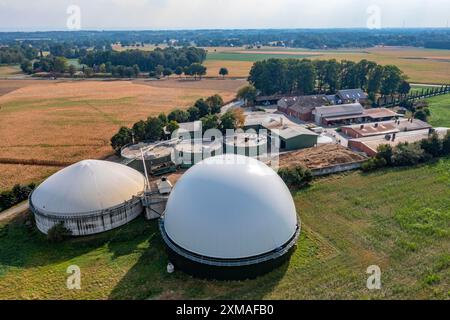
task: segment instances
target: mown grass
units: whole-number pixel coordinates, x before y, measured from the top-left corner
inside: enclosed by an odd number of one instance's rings
[[[450,127],[450,93],[445,95],[439,96],[428,99],[427,100],[429,103],[431,114],[429,121],[433,126],[438,127]]]
[[[289,263],[269,274],[258,279],[238,282],[224,282],[193,279],[179,271],[169,276],[165,270],[167,259],[155,222],[148,222],[141,218],[122,228],[96,236],[71,240],[61,244],[51,244],[33,228],[27,228],[23,217],[2,225],[0,232],[0,298],[83,299],[162,299],[189,298],[212,299],[216,298],[237,299],[347,299],[351,298],[364,299],[449,299],[450,267],[450,159],[444,159],[437,162],[410,169],[391,169],[369,174],[355,173],[316,180],[310,188],[294,193],[298,213],[302,220],[303,230],[298,246]],[[366,288],[366,268],[371,265],[379,265],[382,271],[382,290],[370,291]],[[80,266],[82,273],[82,289],[73,291],[66,289],[66,268],[73,264]]]

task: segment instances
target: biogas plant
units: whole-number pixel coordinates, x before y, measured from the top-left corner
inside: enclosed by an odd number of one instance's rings
[[[56,173],[36,188],[29,198],[30,208],[34,215],[38,229],[47,234],[51,228],[61,224],[75,236],[85,236],[103,232],[122,226],[143,214],[149,220],[158,219],[159,229],[169,257],[167,272],[179,269],[196,277],[222,279],[248,279],[266,273],[286,261],[294,250],[301,228],[292,196],[284,182],[271,167],[270,146],[278,137],[240,132],[222,139],[206,138],[186,140],[180,137],[157,143],[143,143],[127,146],[122,151],[122,163],[94,160],[86,160],[72,165]],[[174,185],[163,175],[183,168],[188,169]]]

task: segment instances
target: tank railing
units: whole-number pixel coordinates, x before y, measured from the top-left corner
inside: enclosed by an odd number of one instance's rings
[[[120,153],[122,157],[130,160],[133,161],[137,159],[141,160],[141,158],[140,151],[139,153],[136,157],[128,158],[122,155],[123,150],[124,150],[133,146],[141,144],[145,145],[146,144],[150,144],[148,146],[136,149],[138,151],[141,149],[145,152],[151,151],[153,149],[160,146],[167,145],[171,146],[176,143],[180,140],[183,140],[180,138],[175,138],[173,139],[160,141],[158,142],[143,141],[136,143],[131,143],[127,144],[121,148],[121,152]]]
[[[120,212],[125,210],[130,209],[140,202],[142,203],[142,198],[144,195],[144,190],[135,196],[130,200],[122,203],[113,207],[107,209],[87,212],[82,213],[78,212],[75,212],[67,214],[56,213],[35,208],[35,207],[31,199],[31,193],[29,199],[29,205],[30,209],[34,214],[50,218],[61,219],[71,219],[81,217],[85,218],[101,216],[107,214],[112,214]]]
[[[255,257],[246,258],[233,260],[221,259],[210,258],[195,254],[181,248],[173,243],[166,233],[164,227],[164,214],[160,219],[159,224],[160,232],[162,236],[164,241],[169,248],[181,256],[190,260],[196,262],[203,264],[214,266],[225,267],[235,267],[252,265],[257,264],[276,259],[286,254],[296,243],[300,234],[301,228],[300,222],[297,228],[296,232],[289,242],[282,247],[268,253]]]

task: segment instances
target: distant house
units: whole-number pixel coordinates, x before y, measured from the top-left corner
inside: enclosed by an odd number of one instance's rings
[[[293,117],[297,118],[303,121],[312,121],[313,117],[312,112],[317,107],[325,106],[330,104],[329,101],[325,95],[309,95],[307,96],[303,96],[289,97],[283,98],[278,101],[278,111],[282,112],[287,115]]]
[[[368,109],[364,109],[360,103],[355,103],[351,104],[346,104],[331,106],[316,107],[313,111],[315,122],[319,125],[323,125],[327,126],[334,125],[346,125],[354,123],[359,123],[391,120],[396,118],[398,114],[385,108]]]
[[[364,112],[364,109],[361,104],[357,103],[352,104],[346,104],[342,105],[328,106],[316,107],[313,113],[315,121],[318,125],[330,125],[344,122],[347,120],[352,121],[350,120],[363,121],[362,117]]]
[[[336,96],[336,104],[344,104],[359,103],[364,104],[369,101],[368,100],[368,95],[361,89],[348,89],[344,90],[341,90],[337,91]]]

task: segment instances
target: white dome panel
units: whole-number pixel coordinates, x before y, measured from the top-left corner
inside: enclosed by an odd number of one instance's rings
[[[144,191],[145,187],[145,179],[143,175],[137,171],[123,165],[107,161],[91,160],[85,160],[70,166],[56,173],[43,182],[33,193],[31,199],[34,207],[40,212],[45,213],[63,214],[67,215],[79,213],[86,213],[108,209],[120,205],[136,196]]]
[[[247,157],[227,154],[207,159],[188,170],[176,184],[168,201],[164,218],[164,227],[167,234],[174,243],[186,250],[209,258],[230,259],[239,259],[252,257],[271,252],[283,246],[296,234],[297,226],[297,218],[295,206],[290,192],[285,184],[275,171],[261,162]]]

